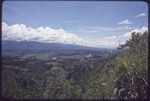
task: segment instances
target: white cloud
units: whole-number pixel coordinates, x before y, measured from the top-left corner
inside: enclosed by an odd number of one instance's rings
[[[129,25],[133,23],[127,19],[125,20],[124,20],[118,23],[120,25]]]
[[[123,37],[131,38],[131,34],[134,32],[142,34],[147,31],[148,31],[148,28],[144,26],[143,27],[139,29],[135,29],[131,31],[124,34]]]
[[[138,33],[142,35],[144,32],[148,31],[148,28],[144,26],[141,28],[132,30],[132,31],[125,33],[119,36],[110,36],[98,39],[99,40],[95,40],[95,43],[97,43],[97,46],[101,47],[106,46],[104,47],[114,48],[112,47],[117,47],[122,44],[126,44],[124,43],[131,38],[131,34],[134,32]],[[103,43],[104,44],[99,44],[99,43]]]
[[[85,40],[79,37],[75,34],[66,32],[65,30],[61,29],[54,29],[47,27],[41,27],[35,28],[27,27],[27,26],[23,24],[7,25],[6,23],[2,23],[2,39],[5,40],[25,41],[33,41],[45,43],[58,43],[71,44],[87,46],[92,47],[97,47],[112,48],[116,47],[120,44],[125,43],[125,41],[129,39],[131,35],[132,32],[138,32],[142,33],[147,30],[148,30],[147,27],[142,27],[141,29],[137,29],[133,30],[132,31],[119,36],[109,36],[101,38],[101,37],[97,39]]]
[[[104,47],[102,46],[113,48],[113,47],[117,47],[118,45],[118,37],[116,36],[107,36],[109,37],[105,37],[97,40],[97,43],[102,43],[104,44],[99,44],[99,47]]]
[[[137,15],[135,16],[137,17],[142,17],[146,16],[146,13],[141,13]]]
[[[47,27],[43,28],[45,27],[41,27],[35,28],[36,29],[30,27],[26,27],[26,25],[22,24],[17,24],[10,26],[5,23],[2,23],[2,32],[3,30],[2,38],[5,40],[14,40],[21,41],[19,40],[24,41],[33,41],[50,43],[54,42],[70,44],[80,44],[77,42],[79,42],[83,39],[81,39],[76,35],[72,33],[68,33],[62,29],[54,29]]]

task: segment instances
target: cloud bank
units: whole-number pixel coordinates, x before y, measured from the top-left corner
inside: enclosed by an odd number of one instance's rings
[[[119,44],[122,44],[126,42],[130,37],[132,32],[138,32],[142,33],[148,30],[147,27],[143,27],[140,29],[136,29],[126,33],[119,36],[113,36],[115,35],[100,38],[91,40],[85,40],[77,36],[76,34],[67,32],[65,30],[61,29],[53,29],[49,27],[42,27],[34,28],[25,26],[27,25],[21,24],[7,25],[6,23],[2,23],[2,40],[6,40],[23,41],[34,41],[44,43],[57,43],[70,44],[86,46],[93,47],[109,48],[113,48],[118,47]]]
[[[10,26],[5,23],[2,23],[2,29],[3,33],[2,36],[4,40],[8,40],[25,41],[34,41],[48,43],[64,43],[68,44],[66,43],[73,44],[78,44],[79,40],[80,42],[81,40],[79,37],[72,33],[68,33],[62,29],[54,29],[47,27],[43,28],[45,27],[41,27],[35,28],[36,29],[30,27],[26,27],[26,25],[22,24],[17,24]]]

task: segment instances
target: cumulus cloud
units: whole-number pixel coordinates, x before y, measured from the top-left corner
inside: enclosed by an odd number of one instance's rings
[[[120,25],[129,25],[133,23],[129,20],[127,19],[125,20],[124,20],[118,23]]]
[[[77,42],[79,42],[83,39],[81,39],[76,35],[72,33],[68,33],[62,29],[54,29],[47,27],[43,28],[45,27],[41,27],[35,28],[36,29],[30,27],[26,27],[26,25],[22,24],[17,24],[10,26],[5,23],[2,23],[2,30],[3,32],[2,37],[4,40],[8,40],[25,41],[33,41],[49,43],[58,43],[75,44],[80,44]]]
[[[75,34],[73,33],[69,33],[62,29],[53,29],[49,27],[42,27],[34,28],[25,26],[27,25],[21,24],[7,25],[6,23],[2,23],[2,40],[6,40],[23,41],[33,41],[45,43],[57,43],[70,44],[86,46],[92,47],[96,47],[111,48],[118,47],[119,44],[123,44],[127,40],[130,38],[132,32],[138,32],[142,33],[148,30],[148,28],[146,27],[142,27],[141,29],[137,29],[133,30],[130,32],[123,34],[119,36],[113,36],[115,35],[100,38],[88,40],[85,40],[79,37]]]
[[[130,39],[133,32],[134,32],[138,33],[142,35],[144,32],[148,31],[148,28],[144,26],[142,28],[131,30],[131,31],[118,36],[110,36],[106,37],[96,40],[95,39],[95,43],[97,43],[97,46],[102,47],[109,47],[110,48],[117,47],[122,44],[125,44],[127,40],[129,40]],[[104,44],[99,44],[99,43],[103,43]]]
[[[144,32],[148,31],[148,28],[144,26],[143,27],[139,29],[135,29],[131,31],[124,34],[123,33],[123,37],[131,38],[131,34],[134,32],[138,33],[142,35]]]
[[[141,13],[137,15],[135,16],[137,17],[142,17],[146,16],[146,13]]]

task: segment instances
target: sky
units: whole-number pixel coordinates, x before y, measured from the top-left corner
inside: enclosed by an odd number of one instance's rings
[[[132,1],[6,1],[3,3],[2,14],[2,39],[5,40],[29,41],[34,41],[50,43],[53,42],[82,45],[94,47],[108,47],[106,48],[114,47],[118,47],[119,44],[123,44],[126,40],[130,38],[130,34],[126,34],[134,30],[143,32],[141,31],[147,30],[148,22],[148,5],[146,2],[136,1],[130,2]]]

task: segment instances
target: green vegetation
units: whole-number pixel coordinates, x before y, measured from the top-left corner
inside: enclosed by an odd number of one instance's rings
[[[112,53],[108,52],[97,53],[95,52],[88,53],[84,52],[80,53],[73,52],[67,55],[55,52],[51,53],[44,53],[26,54],[22,55],[3,53],[2,83],[2,93],[4,97],[14,99],[12,98],[19,99],[79,99],[143,99],[147,98],[148,75],[147,70],[148,72],[148,34],[146,31],[144,34],[138,33],[132,33],[132,38],[126,42],[126,44],[120,46],[117,51],[121,49],[121,52]]]
[[[147,97],[148,76],[148,33],[146,32],[142,35],[139,34],[141,33],[132,33],[132,38],[123,45],[122,45],[118,48],[122,50],[122,52],[112,59],[111,58],[99,73],[94,73],[93,74],[89,80],[89,82],[87,85],[87,91],[85,95],[86,97],[84,98],[95,99],[146,99]]]
[[[120,97],[118,98],[136,99],[144,99],[148,96],[146,96],[147,92],[146,92],[148,84],[148,49],[148,33],[144,33],[141,37],[140,34],[141,33],[132,33],[132,39],[128,41],[127,42],[125,46],[121,48],[128,47],[128,50],[127,50],[121,54],[118,58],[117,65],[117,67],[119,67],[118,75],[119,77],[117,83],[118,83],[118,87],[119,89],[123,89],[118,96]]]

